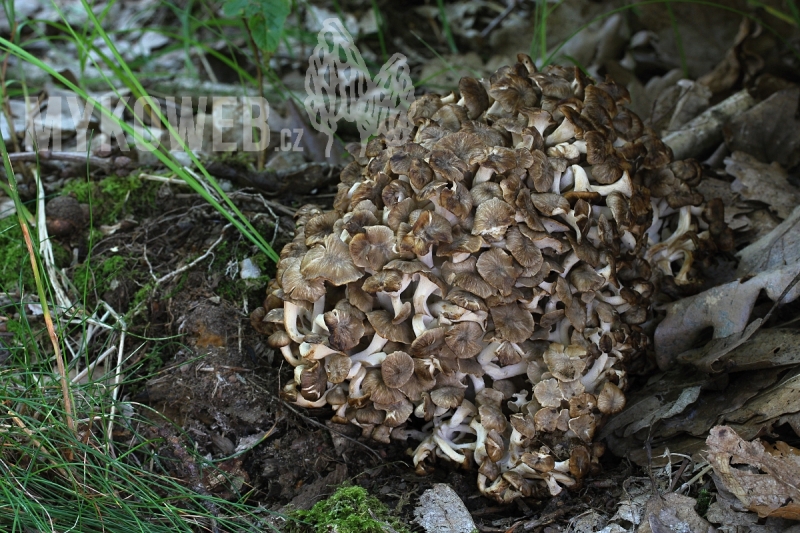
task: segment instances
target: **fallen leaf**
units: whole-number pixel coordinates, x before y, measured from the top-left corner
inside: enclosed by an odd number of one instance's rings
[[[800,230],[800,206],[786,221],[755,243],[739,253],[743,264],[737,271],[742,278],[666,305],[667,315],[657,327],[654,337],[654,344],[657,362],[661,368],[669,368],[679,357],[682,362],[691,364],[704,371],[720,371],[718,360],[751,337],[760,326],[762,319],[751,320],[752,309],[759,295],[764,294],[775,302],[800,273],[800,239],[796,235]],[[703,347],[691,350],[696,338],[707,328],[714,328],[713,340]],[[795,284],[782,299],[782,303],[788,303],[800,296],[800,284]]]
[[[732,190],[746,200],[763,202],[782,219],[788,218],[794,208],[800,201],[800,195],[795,187],[788,182],[788,174],[778,163],[766,164],[746,153],[737,151],[733,153],[731,157],[725,159],[725,171],[736,179],[731,185]]]
[[[752,155],[764,162],[776,162],[785,168],[791,168],[800,163],[800,118],[798,118],[798,107],[800,100],[800,88],[781,90],[729,122],[723,131],[728,149],[732,152],[741,151]]]
[[[737,497],[742,504],[763,518],[768,516],[800,520],[800,502],[800,488],[800,456],[787,452],[789,448],[768,448],[759,441],[747,442],[741,439],[732,428],[725,426],[718,426],[712,429],[706,442],[709,448],[708,459],[722,486]],[[747,465],[740,468],[735,465]]]
[[[645,512],[647,520],[643,522],[636,533],[669,533],[674,532],[697,533],[708,533],[711,524],[700,516],[694,510],[696,499],[676,493],[667,493],[662,495],[653,495],[648,502]]]

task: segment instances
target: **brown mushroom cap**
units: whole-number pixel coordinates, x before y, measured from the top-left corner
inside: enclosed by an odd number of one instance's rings
[[[363,319],[364,315],[354,307],[350,311],[342,309],[336,308],[324,314],[324,321],[330,333],[328,339],[332,348],[342,351],[346,351],[355,347],[363,336],[365,332]]]
[[[623,410],[625,406],[626,402],[625,396],[618,386],[610,382],[606,382],[597,397],[597,407],[600,412],[604,414],[614,414]]]
[[[464,100],[468,111],[468,115],[470,119],[474,119],[480,116],[489,106],[489,97],[484,87],[477,79],[469,77],[463,77],[459,82],[458,90]]]
[[[344,285],[357,280],[364,274],[359,270],[353,262],[347,245],[336,235],[332,234],[325,237],[324,245],[319,244],[309,249],[308,253],[303,257],[300,267],[300,271],[307,280],[321,278],[336,286]]]
[[[455,324],[445,332],[444,340],[447,345],[458,358],[469,358],[478,354],[483,348],[483,344],[481,341],[483,334],[483,330],[477,323],[468,321]]]
[[[404,344],[411,344],[413,337],[413,332],[408,322],[394,323],[389,312],[381,309],[382,310],[371,311],[366,313],[367,319],[378,335],[390,341],[398,342]]]
[[[501,295],[508,295],[513,287],[519,274],[518,270],[514,267],[512,258],[500,248],[493,247],[479,255],[476,266],[478,272],[485,281],[500,291]]]
[[[410,355],[401,351],[396,351],[386,356],[381,365],[381,372],[384,383],[388,386],[394,388],[399,388],[406,384],[414,372],[414,362]]]
[[[495,326],[495,330],[500,334],[502,338],[508,341],[518,343],[528,339],[533,332],[534,326],[534,321],[531,313],[519,307],[518,303],[510,303],[489,308]]]

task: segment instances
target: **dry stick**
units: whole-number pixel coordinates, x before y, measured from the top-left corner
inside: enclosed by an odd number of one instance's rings
[[[209,246],[205,253],[191,262],[163,276],[155,281],[155,285],[157,286],[166,281],[190,269],[211,255],[214,248],[221,243],[225,235],[225,232],[233,225],[229,223],[224,226],[221,230],[220,235],[216,241]]]
[[[107,171],[113,170],[127,166],[127,158],[124,158],[124,163],[117,163],[116,159],[97,157],[78,152],[62,152],[64,151],[53,152],[49,150],[41,150],[36,152],[20,152],[8,154],[11,162],[34,162],[38,160],[55,160],[86,164],[87,162],[91,165],[101,168]]]
[[[755,100],[746,90],[742,90],[710,108],[689,122],[683,125],[676,131],[669,133],[663,138],[663,142],[673,150],[675,160],[684,159],[696,156],[712,148],[720,143],[723,138],[722,130],[724,125],[733,118],[748,110],[755,104]]]
[[[37,186],[37,230],[40,246],[39,251],[52,287],[56,300],[56,304],[63,310],[69,310],[72,306],[72,302],[66,292],[58,281],[58,276],[55,265],[54,255],[46,224],[45,193],[38,171],[34,171],[34,176]]]
[[[122,376],[121,372],[123,361],[124,346],[127,329],[127,325],[124,319],[116,313],[116,311],[104,301],[102,303],[108,312],[111,313],[121,327],[120,338],[117,350],[117,362],[115,367],[112,394],[112,402],[109,415],[109,420],[107,428],[107,434],[106,445],[108,454],[113,456],[112,438],[115,414],[116,414],[116,404],[119,392],[119,387]]]

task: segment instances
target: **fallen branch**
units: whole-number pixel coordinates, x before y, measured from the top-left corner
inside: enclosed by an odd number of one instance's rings
[[[679,160],[697,156],[713,148],[723,140],[723,126],[732,119],[755,105],[755,100],[746,90],[742,90],[710,108],[677,130],[666,135],[663,140],[673,151],[675,160]]]

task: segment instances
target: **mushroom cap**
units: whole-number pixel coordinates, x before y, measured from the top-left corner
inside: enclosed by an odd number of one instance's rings
[[[336,286],[344,285],[360,279],[363,275],[353,262],[347,245],[336,235],[330,234],[325,237],[324,244],[318,244],[309,249],[301,261],[300,270],[305,279],[310,280],[320,278],[325,280]]]
[[[485,88],[477,79],[469,77],[463,77],[459,82],[458,90],[464,100],[468,111],[468,115],[470,119],[474,119],[480,116],[490,106],[489,98]]]
[[[414,362],[410,355],[401,351],[396,351],[386,356],[381,365],[381,373],[384,383],[388,386],[394,388],[399,388],[406,384],[414,372]]]
[[[597,397],[597,409],[604,414],[616,414],[624,409],[626,402],[624,394],[618,386],[613,383],[606,381]]]
[[[367,319],[378,335],[390,341],[398,342],[404,344],[411,344],[413,337],[413,332],[410,325],[406,322],[394,324],[392,318],[387,310],[382,310],[371,311],[366,313]]]
[[[513,287],[519,274],[518,270],[514,266],[511,256],[498,247],[492,247],[480,255],[476,263],[476,267],[478,272],[482,278],[496,289],[503,295],[508,295]]]
[[[446,331],[444,335],[444,341],[457,358],[470,358],[478,354],[483,348],[483,344],[481,341],[483,334],[482,328],[476,322],[467,321],[455,324]]]
[[[349,244],[349,250],[354,264],[359,267],[365,268],[369,268],[374,271],[378,271],[391,259],[396,255],[394,251],[395,245],[395,235],[390,227],[379,225],[377,226],[368,226],[363,228],[365,232],[354,235]]]
[[[533,332],[534,326],[534,321],[530,312],[524,310],[516,303],[510,303],[508,304],[495,306],[490,308],[490,312],[495,325],[495,329],[501,336],[504,339],[511,342],[518,343],[528,339]]]
[[[363,314],[354,307],[350,310],[336,308],[324,314],[324,321],[329,332],[328,340],[332,348],[342,351],[346,351],[352,349],[359,343],[365,332]]]

